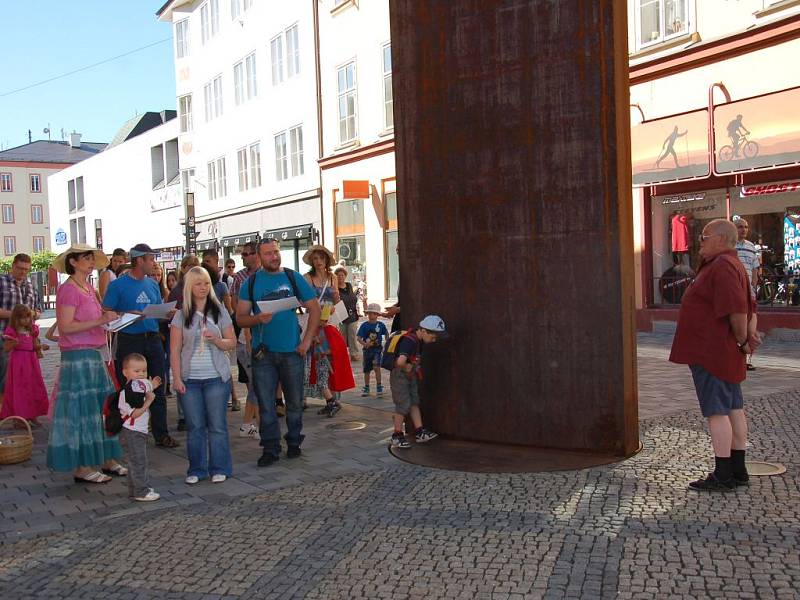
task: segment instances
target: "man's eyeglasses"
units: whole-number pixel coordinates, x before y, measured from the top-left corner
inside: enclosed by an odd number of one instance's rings
[[[701,234],[698,239],[701,243],[710,238],[713,237],[720,235],[721,234]]]

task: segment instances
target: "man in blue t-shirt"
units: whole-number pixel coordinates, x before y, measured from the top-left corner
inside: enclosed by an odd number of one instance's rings
[[[241,284],[236,309],[236,321],[242,327],[250,327],[252,336],[252,370],[254,386],[260,409],[260,437],[263,450],[257,466],[268,466],[278,460],[280,453],[280,428],[276,411],[275,397],[278,384],[282,385],[286,409],[286,425],[287,459],[301,456],[302,430],[302,414],[305,356],[311,345],[319,324],[321,310],[314,291],[301,275],[282,268],[279,243],[274,239],[266,239],[257,244],[262,267]],[[308,325],[301,341],[301,331],[296,312],[292,310],[271,313],[261,312],[256,303],[262,301],[294,297],[309,311]]]
[[[130,250],[131,271],[110,283],[103,299],[103,306],[118,313],[143,311],[149,304],[161,304],[163,300],[158,286],[150,277],[156,265],[155,252],[146,244],[138,244]],[[129,325],[117,334],[117,349],[115,357],[116,373],[120,385],[124,386],[126,381],[122,372],[123,358],[132,353],[139,353],[147,359],[148,377],[158,377],[164,380],[165,372],[165,353],[160,337],[158,319],[142,318]],[[155,399],[150,408],[152,432],[158,446],[173,448],[179,445],[168,433],[166,403],[163,384],[154,389]]]

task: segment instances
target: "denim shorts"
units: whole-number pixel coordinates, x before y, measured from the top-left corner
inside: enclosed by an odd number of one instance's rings
[[[690,368],[702,414],[705,418],[720,415],[728,416],[731,410],[743,409],[743,398],[740,384],[727,382],[720,379],[709,373],[699,365],[690,365]]]
[[[363,372],[368,373],[374,370],[375,367],[381,368],[382,348],[371,348],[363,350]]]

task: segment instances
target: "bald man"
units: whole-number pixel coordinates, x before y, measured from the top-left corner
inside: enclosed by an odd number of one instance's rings
[[[739,259],[742,263],[748,275],[751,289],[751,297],[755,301],[758,282],[761,266],[761,253],[756,247],[754,243],[746,239],[750,231],[749,225],[747,221],[740,217],[737,217],[732,220],[736,227],[738,239],[735,247]],[[752,365],[751,358],[752,355],[748,355],[747,366],[747,370],[754,370],[757,368]],[[753,315],[754,323],[757,315]]]
[[[682,298],[677,327],[669,360],[676,363],[689,365],[702,414],[706,418],[715,456],[715,469],[706,477],[689,483],[689,488],[696,491],[727,492],[750,483],[745,464],[747,428],[740,383],[746,378],[745,357],[760,345],[761,339],[755,328],[747,274],[736,253],[737,232],[735,224],[723,219],[716,219],[706,225],[700,237],[700,255],[702,260],[695,279]]]

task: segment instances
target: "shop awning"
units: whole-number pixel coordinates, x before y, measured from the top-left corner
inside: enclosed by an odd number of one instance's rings
[[[289,228],[266,231],[262,237],[262,239],[276,239],[281,241],[297,239],[313,238],[313,225],[307,224]]]
[[[252,242],[256,242],[259,240],[259,236],[258,232],[252,232],[250,233],[233,235],[222,238],[222,247],[237,247]]]

